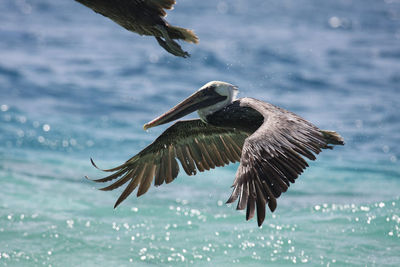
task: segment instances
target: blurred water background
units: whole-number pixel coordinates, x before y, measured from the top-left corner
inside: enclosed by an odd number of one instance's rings
[[[306,264],[329,266],[359,265],[366,266],[400,265],[400,23],[400,0],[346,0],[330,1],[308,0],[264,0],[198,1],[180,0],[168,17],[170,23],[194,29],[200,38],[200,45],[181,44],[193,56],[188,59],[176,58],[161,49],[154,39],[130,33],[104,17],[71,0],[1,0],[0,8],[0,266],[127,266],[209,264],[214,266],[279,264],[283,265]],[[316,161],[279,200],[275,214],[268,213],[262,228],[258,228],[255,219],[246,223],[244,213],[224,204],[229,196],[237,164],[189,177],[182,172],[172,184],[151,189],[139,199],[132,195],[116,211],[112,207],[121,190],[101,192],[83,176],[99,177],[103,174],[93,168],[88,160],[92,156],[102,168],[112,167],[125,161],[158,136],[166,126],[143,132],[142,125],[168,109],[210,80],[223,80],[239,86],[241,95],[258,98],[294,111],[322,128],[339,131],[346,140],[346,146],[323,152]]]

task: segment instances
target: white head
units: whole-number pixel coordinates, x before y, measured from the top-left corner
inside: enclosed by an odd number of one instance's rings
[[[229,83],[218,81],[213,81],[206,84],[193,94],[171,109],[150,122],[144,125],[144,129],[146,129],[159,125],[173,121],[197,110],[200,117],[205,122],[207,116],[219,110],[233,102],[236,98],[238,91],[237,87]]]
[[[206,84],[199,89],[198,91],[207,90],[213,91],[218,94],[222,96],[226,96],[226,99],[225,99],[210,106],[205,107],[200,109],[197,111],[200,118],[203,120],[209,115],[219,110],[235,101],[238,93],[238,87],[226,82],[220,81],[211,81]]]

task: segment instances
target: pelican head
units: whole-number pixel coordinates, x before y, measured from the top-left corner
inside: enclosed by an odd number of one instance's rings
[[[205,120],[206,116],[223,108],[233,102],[236,98],[238,92],[238,88],[231,84],[220,81],[211,81],[203,86],[190,96],[165,113],[144,125],[143,127],[146,131],[149,128],[170,122],[178,119],[197,110],[199,115],[202,120]]]

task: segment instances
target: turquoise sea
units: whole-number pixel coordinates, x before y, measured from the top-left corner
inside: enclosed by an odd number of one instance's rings
[[[226,266],[293,266],[400,266],[400,0],[343,0],[331,1],[309,0],[210,0],[198,1],[180,0],[166,18],[173,24],[194,29],[200,38],[200,45],[180,44],[193,55],[188,59],[173,57],[160,48],[154,39],[131,33],[72,0],[0,0],[0,266]],[[250,96],[275,104],[295,112],[323,129],[337,130],[344,137],[346,145],[322,153],[278,201],[278,208],[272,215],[269,211],[262,227],[258,228],[255,219],[246,222],[244,213],[224,204],[230,195],[237,164],[188,177],[183,171],[173,183],[154,188],[139,198],[133,195],[116,209],[112,206],[122,190],[104,192],[97,190],[99,186],[85,179],[85,174],[96,179],[104,175],[90,164],[91,156],[101,168],[109,168],[122,163],[156,138],[167,126],[156,127],[145,133],[141,127],[211,80],[223,80],[239,86],[241,97]]]

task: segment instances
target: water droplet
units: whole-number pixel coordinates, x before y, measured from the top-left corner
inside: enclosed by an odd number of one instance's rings
[[[333,28],[339,28],[337,27],[341,26],[341,21],[338,17],[334,16],[330,18],[329,21],[329,25]]]
[[[86,143],[86,144],[88,147],[92,147],[94,145],[94,141],[90,140],[89,139]]]
[[[156,54],[150,54],[149,59],[150,62],[153,63],[157,63],[159,60],[159,56]]]
[[[72,220],[68,220],[66,221],[68,228],[73,228],[74,224],[74,221]]]
[[[50,125],[48,124],[44,124],[42,128],[43,130],[43,131],[47,132],[50,131]]]
[[[45,139],[43,136],[39,136],[38,138],[38,142],[41,143],[42,143],[46,140]]]
[[[3,104],[3,105],[0,106],[1,111],[5,112],[8,111],[9,108],[8,105]]]
[[[20,116],[19,118],[18,116],[18,121],[23,124],[26,123],[27,119],[25,116]]]
[[[18,131],[17,129],[17,133],[18,137],[22,138],[22,136],[23,138],[25,134],[23,130],[19,129]]]
[[[390,150],[389,146],[385,145],[382,147],[382,149],[384,153],[388,153]]]
[[[363,121],[361,120],[356,120],[355,123],[356,128],[362,128],[363,126]]]
[[[73,138],[72,137],[69,141],[69,143],[71,146],[75,146],[77,143],[77,141]]]
[[[222,14],[226,14],[228,10],[228,6],[226,2],[222,1],[223,2],[219,2],[217,6],[217,8],[218,12]]]
[[[133,207],[130,209],[134,212],[138,212],[138,208],[137,207]]]

